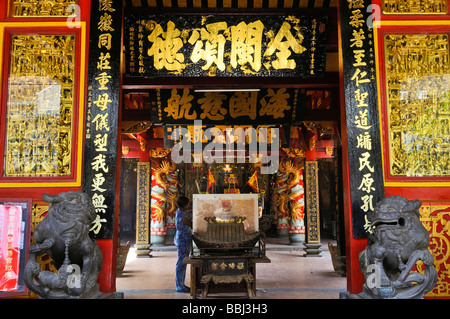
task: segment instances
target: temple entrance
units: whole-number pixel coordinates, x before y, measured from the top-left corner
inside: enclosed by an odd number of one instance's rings
[[[177,11],[157,16],[150,10],[147,16],[139,10],[127,8],[124,22],[125,70],[122,88],[122,187],[119,235],[121,246],[130,241],[134,257],[142,259],[164,251],[176,251],[173,243],[176,198],[182,193],[192,199],[199,195],[255,195],[257,199],[257,227],[264,235],[271,248],[297,252],[301,255],[320,256],[324,250],[328,254],[328,241],[332,242],[336,256],[345,256],[345,246],[342,203],[340,111],[335,7],[318,15],[309,9],[307,16],[285,17],[280,12],[267,15],[265,10],[260,10],[247,20],[235,13],[204,16],[193,14],[187,20],[175,19]],[[169,58],[154,48],[170,39],[158,32],[174,28],[173,36],[180,53]],[[252,45],[252,52],[261,52],[261,59],[255,54],[243,59],[247,51],[236,51],[237,40],[245,36],[248,27],[255,32],[244,46]],[[209,56],[205,43],[210,37],[214,49]],[[133,213],[130,196],[137,196]],[[135,183],[136,187],[127,187],[128,182]],[[250,42],[261,36],[261,42]]]

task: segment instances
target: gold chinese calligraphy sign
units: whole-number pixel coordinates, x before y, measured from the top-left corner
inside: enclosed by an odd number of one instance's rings
[[[166,15],[150,16],[128,15],[125,19],[124,35],[126,76],[187,76],[191,77],[206,76],[311,76],[322,75],[325,70],[325,51],[327,35],[326,29],[327,17],[293,16],[213,16],[187,15],[177,16]]]
[[[9,177],[68,176],[72,175],[72,146],[74,113],[76,48],[76,34],[32,35],[12,34],[11,39],[11,53],[8,89],[6,134],[4,176]]]
[[[386,96],[388,140],[389,144],[389,172],[391,176],[418,177],[450,177],[450,87],[449,36],[445,33],[435,33],[431,34],[384,34]]]
[[[221,91],[207,92],[196,92],[194,89],[157,89],[150,92],[157,106],[153,108],[152,117],[153,123],[175,124],[186,123],[191,123],[195,120],[201,120],[206,124],[230,123],[235,124],[247,124],[256,121],[260,124],[286,124],[303,118],[306,96],[300,89],[282,88],[261,89],[257,91],[219,92]]]

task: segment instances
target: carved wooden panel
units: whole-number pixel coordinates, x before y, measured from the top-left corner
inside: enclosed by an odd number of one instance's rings
[[[425,297],[450,297],[450,215],[450,203],[428,202],[424,201],[420,210],[421,216],[421,220],[424,226],[430,232],[430,244],[429,249],[434,258],[434,265],[436,268],[438,275],[438,281],[433,290],[428,293]],[[421,270],[422,265],[418,263],[418,270]]]

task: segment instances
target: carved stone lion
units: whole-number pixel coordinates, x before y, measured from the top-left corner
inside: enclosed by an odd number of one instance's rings
[[[54,195],[43,194],[43,200],[50,203],[49,209],[47,214],[34,230],[33,237],[35,244],[29,247],[29,260],[26,266],[24,279],[26,284],[32,291],[45,298],[86,298],[98,292],[97,278],[102,265],[102,254],[96,242],[89,237],[89,227],[96,217],[93,205],[88,195],[80,191],[69,191]],[[42,271],[36,257],[46,253],[51,257],[58,272]]]
[[[434,260],[428,249],[430,241],[429,234],[420,221],[419,207],[423,204],[418,200],[409,200],[400,196],[392,196],[379,202],[372,213],[368,214],[368,219],[374,231],[368,238],[368,244],[365,250],[360,253],[359,257],[361,270],[364,274],[365,280],[362,293],[355,295],[347,295],[351,298],[378,298],[401,299],[420,298],[433,289],[437,281],[437,273],[433,264]],[[424,274],[412,270],[420,259],[424,265]]]

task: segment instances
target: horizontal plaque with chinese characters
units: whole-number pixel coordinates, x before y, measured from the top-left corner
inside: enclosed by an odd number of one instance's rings
[[[222,275],[235,275],[247,273],[248,265],[248,260],[244,258],[229,258],[231,259],[226,258],[207,259],[207,268],[209,274]]]
[[[235,124],[239,123],[246,124],[256,121],[260,124],[285,124],[302,120],[304,113],[306,97],[305,92],[300,89],[279,88],[263,89],[256,91],[220,92],[222,91],[203,92],[187,89],[159,89],[151,91],[152,99],[155,103],[152,108],[152,122],[157,123],[174,124],[191,123],[195,120],[201,120],[205,124]]]
[[[261,16],[185,15],[168,15],[148,16],[128,15],[125,19],[124,36],[126,76],[155,77],[175,76],[194,77],[227,76],[284,76],[305,77],[323,75],[325,71],[325,53],[327,37],[327,16],[292,16],[270,15]]]

